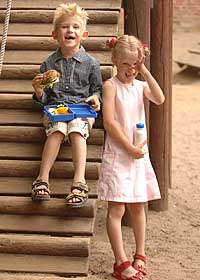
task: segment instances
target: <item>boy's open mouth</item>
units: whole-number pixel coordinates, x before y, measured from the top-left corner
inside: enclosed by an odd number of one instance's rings
[[[65,39],[68,40],[74,40],[76,38],[73,36],[66,36]]]

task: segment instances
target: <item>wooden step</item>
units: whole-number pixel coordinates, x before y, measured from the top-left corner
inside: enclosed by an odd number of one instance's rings
[[[8,32],[8,36],[37,36],[51,36],[53,27],[51,23],[10,23],[9,26]],[[94,37],[111,36],[117,36],[118,32],[118,25],[116,24],[107,24],[101,23],[103,24],[89,24],[87,25],[87,29],[90,35],[90,36]],[[3,23],[0,23],[0,33],[2,36],[3,32]],[[105,31],[106,29],[106,33],[105,35]]]
[[[37,203],[36,201],[32,201],[31,197],[18,197],[2,196],[0,199],[0,214],[7,214],[30,215],[34,215],[49,216],[72,217],[76,217],[93,218],[95,215],[95,200],[90,198],[84,206],[80,208],[72,209],[68,207],[64,198],[52,198],[48,201],[44,201],[41,203]]]
[[[41,160],[42,153],[43,149],[43,144],[37,143],[23,143],[23,146],[21,143],[15,142],[0,142],[0,159],[11,159],[16,160],[14,159],[25,160]],[[87,150],[87,161],[94,162],[101,162],[102,148],[102,146],[98,145],[88,145]],[[64,143],[62,145],[57,158],[57,161],[72,161],[72,153],[71,146],[67,145]]]
[[[39,273],[51,273],[63,276],[71,276],[69,277],[78,276],[86,276],[88,272],[88,258],[84,257],[52,256],[39,255],[17,254],[6,254],[2,253],[0,256],[0,271],[20,272]]]
[[[0,85],[0,92],[6,93],[17,93],[15,92],[24,93],[33,93],[33,89],[31,84],[31,80],[27,80],[9,79],[2,79]]]
[[[34,181],[34,177],[0,177],[0,195],[7,196],[29,196],[30,198],[32,183]],[[67,197],[66,196],[70,191],[72,180],[70,179],[55,178],[51,178],[50,181],[51,197],[63,198]],[[92,198],[97,198],[97,180],[89,180],[88,178],[87,182],[90,190],[89,191],[89,197]]]
[[[30,10],[13,10],[11,9],[10,19],[10,23],[39,23],[37,22],[44,23],[51,23],[53,22],[54,10],[36,10],[38,9],[33,10],[29,9]],[[101,23],[108,24],[117,24],[118,22],[118,15],[119,15],[118,11],[106,11],[88,10],[87,12],[89,17],[88,24],[103,24]],[[4,22],[5,12],[4,10],[0,10],[0,22],[2,23]]]
[[[52,1],[46,0],[41,1],[39,0],[33,0],[35,1],[29,0],[14,0],[12,3],[12,9],[55,9],[58,5],[63,3],[63,0],[50,0]],[[96,9],[103,10],[119,10],[121,6],[121,0],[76,0],[75,2],[83,8],[86,9],[93,9],[98,10]],[[1,0],[0,5],[0,9],[4,9],[6,8],[7,0]]]
[[[15,125],[24,126],[38,126],[38,127],[42,126],[42,121],[43,115],[42,111],[40,112],[35,111],[27,110],[1,109],[0,112],[0,125],[4,125],[9,126],[7,125],[17,126]],[[102,117],[100,113],[99,115],[95,122],[94,127],[95,128],[102,128]]]
[[[30,233],[47,234],[62,236],[90,236],[93,234],[94,220],[93,218],[78,217],[52,216],[29,215],[1,214],[0,217],[0,232]]]
[[[33,143],[44,143],[46,138],[44,129],[43,127],[39,127],[19,126],[0,126],[0,142],[6,142],[4,141],[11,142],[16,142],[20,143],[24,142],[28,143],[32,142]],[[90,145],[103,145],[104,139],[104,133],[103,129],[95,129],[95,128],[90,131],[90,136],[87,140],[87,144]],[[1,102],[1,97],[0,99],[0,104]]]
[[[34,51],[36,50],[7,50],[5,53],[4,60],[4,64],[38,64],[40,65],[52,52],[53,51],[40,50]],[[94,57],[99,60],[101,64],[107,65],[111,65],[112,64],[111,60],[111,56],[109,51],[89,51],[89,55],[90,54]]]
[[[10,273],[5,272],[1,273],[0,271],[0,279],[5,280],[72,280],[72,278],[70,277],[55,276],[55,274],[51,274],[47,273],[43,274],[35,273],[20,273],[8,272]],[[86,280],[86,277],[82,277],[84,276],[80,277],[73,277],[74,280]]]
[[[4,64],[2,70],[1,76],[1,80],[6,79],[22,79],[29,80],[30,85],[31,87],[31,81],[35,76],[35,75],[39,73],[39,69],[40,65],[35,65],[19,64],[15,65],[15,64],[10,65],[6,64]],[[113,72],[113,67],[111,66],[100,66],[102,77],[103,80],[105,80],[111,77]]]
[[[38,175],[39,171],[40,161],[15,160],[0,160],[0,177],[30,177],[34,178]],[[74,170],[73,163],[71,162],[55,162],[55,163],[51,171],[51,178],[64,178],[71,179],[73,178]],[[98,179],[100,163],[94,162],[87,162],[86,165],[86,180],[90,179],[91,180],[96,180]]]
[[[86,257],[89,255],[90,237],[61,237],[44,235],[40,234],[41,235],[27,234],[10,234],[8,233],[4,234],[0,233],[1,246],[0,247],[0,253],[24,254],[43,255],[71,256],[73,257],[77,256],[82,257]]]
[[[18,50],[16,49],[23,50],[50,50],[54,51],[58,46],[58,44],[56,40],[55,40],[50,36],[41,37],[43,36],[38,37],[28,36],[16,36],[12,35],[14,36],[8,36],[7,39],[6,46],[6,50]],[[108,41],[111,37],[89,37],[87,40],[82,42],[82,44],[86,50],[90,51],[95,50],[102,51],[110,51],[110,50],[108,46]],[[0,37],[0,41],[1,43],[1,39]]]

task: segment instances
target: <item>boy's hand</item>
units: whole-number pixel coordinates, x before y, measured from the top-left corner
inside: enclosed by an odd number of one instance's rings
[[[88,97],[85,101],[85,102],[90,104],[95,111],[99,111],[100,109],[100,104],[99,97],[96,95],[95,95]]]
[[[39,99],[42,95],[43,90],[41,86],[41,83],[43,79],[43,74],[37,74],[32,81],[32,85],[36,94],[36,95]]]

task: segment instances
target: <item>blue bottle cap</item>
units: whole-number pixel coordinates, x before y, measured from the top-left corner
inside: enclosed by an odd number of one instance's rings
[[[136,128],[144,128],[144,123],[137,123],[136,126]]]

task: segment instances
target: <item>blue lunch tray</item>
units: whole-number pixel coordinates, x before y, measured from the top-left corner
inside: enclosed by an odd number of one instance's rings
[[[44,109],[44,113],[54,122],[63,122],[72,120],[76,118],[95,118],[97,117],[97,113],[96,112],[90,105],[86,104],[68,104],[64,103],[66,104],[60,104],[68,107],[70,111],[70,113],[66,114],[53,114],[48,110],[52,108],[54,108],[53,109],[58,107],[60,105],[53,105],[45,106]]]

